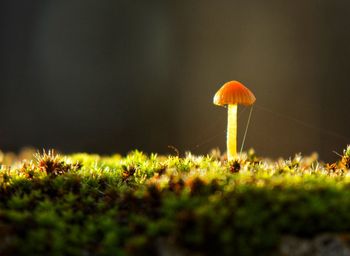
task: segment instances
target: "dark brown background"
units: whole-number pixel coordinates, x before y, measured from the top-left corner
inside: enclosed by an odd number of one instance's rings
[[[65,152],[82,151],[105,153],[119,152],[123,154],[135,148],[148,152],[170,153],[169,144],[182,151],[191,150],[197,154],[206,152],[215,147],[225,150],[226,110],[212,105],[212,98],[217,89],[225,82],[233,79],[241,81],[254,92],[257,98],[246,143],[247,147],[254,147],[259,154],[273,157],[293,155],[299,151],[306,155],[317,150],[323,160],[330,160],[337,157],[332,150],[340,152],[350,141],[349,97],[350,21],[350,1],[279,1],[222,1],[200,0],[167,1],[77,0],[45,1],[7,0],[0,3],[0,71],[0,148],[4,150],[17,150],[24,146],[30,145],[40,148],[57,148]],[[241,140],[249,109],[240,108],[239,139]]]

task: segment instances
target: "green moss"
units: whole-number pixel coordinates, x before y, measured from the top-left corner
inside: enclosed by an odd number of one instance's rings
[[[350,152],[349,147],[337,163],[324,165],[318,162],[316,156],[304,157],[297,155],[293,159],[273,161],[260,158],[252,151],[229,163],[221,160],[219,155],[197,156],[189,154],[183,158],[171,156],[146,155],[139,151],[133,151],[124,158],[119,155],[105,156],[82,154],[59,156],[50,151],[23,162],[14,161],[0,169],[0,233],[3,242],[0,246],[0,255],[153,255],[163,249],[203,255],[262,255],[274,252],[282,235],[287,234],[305,237],[311,237],[321,232],[348,232],[350,228],[350,175],[348,167]]]

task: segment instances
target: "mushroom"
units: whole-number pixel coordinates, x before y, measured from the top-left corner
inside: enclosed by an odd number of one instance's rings
[[[213,104],[221,106],[228,105],[228,112],[227,135],[227,155],[228,161],[233,160],[237,153],[237,104],[248,105],[252,105],[256,99],[253,93],[241,83],[237,81],[229,81],[222,86],[217,92],[214,97]]]

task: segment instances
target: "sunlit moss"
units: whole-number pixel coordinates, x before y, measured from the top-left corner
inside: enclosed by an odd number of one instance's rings
[[[0,170],[0,233],[4,242],[0,247],[0,255],[35,255],[46,254],[69,255],[155,255],[161,248],[189,253],[228,255],[260,255],[274,251],[282,234],[309,236],[322,232],[343,232],[350,229],[350,190],[350,177],[347,162],[350,155],[348,146],[337,163],[325,164],[319,162],[316,154],[306,157],[299,155],[289,159],[270,160],[259,157],[253,150],[240,154],[236,162],[226,162],[217,150],[206,156],[198,156],[188,153],[183,158],[176,156],[147,155],[139,151],[134,151],[124,157],[119,155],[105,156],[84,154],[58,155],[51,152],[43,153],[23,159],[12,154],[2,154],[0,160],[6,159],[6,165],[2,162]]]

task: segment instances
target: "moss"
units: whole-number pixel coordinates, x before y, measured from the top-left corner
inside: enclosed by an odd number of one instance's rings
[[[237,161],[226,163],[220,155],[196,156],[188,154],[184,158],[169,156],[148,155],[136,150],[124,157],[119,155],[105,156],[82,154],[59,156],[51,151],[20,162],[11,154],[13,161],[0,168],[0,234],[3,241],[0,246],[0,255],[154,255],[165,249],[179,251],[185,254],[212,255],[268,255],[274,252],[282,235],[288,234],[303,237],[312,237],[321,232],[347,233],[350,229],[350,176],[348,163],[350,148],[347,148],[337,163],[329,164],[320,163],[315,155],[304,157],[297,155],[292,159],[274,161],[257,156],[253,150],[241,155]],[[5,153],[2,158],[10,159]]]

